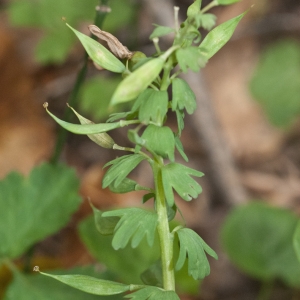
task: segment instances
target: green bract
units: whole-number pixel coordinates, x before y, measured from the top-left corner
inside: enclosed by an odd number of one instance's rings
[[[124,72],[125,71],[125,67],[123,63],[115,57],[112,53],[99,43],[86,35],[83,34],[73,28],[69,25],[67,24],[68,27],[72,29],[79,39],[90,57],[95,63],[103,68],[113,72],[120,73]]]

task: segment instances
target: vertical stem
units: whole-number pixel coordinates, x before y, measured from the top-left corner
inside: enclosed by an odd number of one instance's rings
[[[175,279],[174,275],[173,254],[173,238],[170,232],[167,211],[167,206],[162,184],[162,181],[160,165],[156,162],[153,162],[152,167],[154,178],[155,185],[156,203],[156,209],[158,216],[158,233],[160,242],[161,254],[162,269],[163,277],[163,288],[166,290],[171,290],[175,291]]]

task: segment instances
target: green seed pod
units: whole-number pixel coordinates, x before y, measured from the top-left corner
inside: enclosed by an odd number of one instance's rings
[[[112,53],[99,43],[88,36],[76,30],[70,26],[71,25],[66,24],[76,35],[78,37],[86,51],[92,60],[98,65],[103,68],[113,72],[120,73],[121,73],[126,69],[124,64],[112,54]]]
[[[87,135],[92,141],[104,148],[112,149],[115,144],[114,140],[105,132],[104,133],[92,134]],[[79,114],[71,107],[67,104],[73,111],[78,118],[80,122],[82,125],[89,124],[94,124],[93,122],[85,118]]]
[[[155,58],[149,61],[136,70],[128,76],[120,83],[112,97],[111,103],[114,105],[115,104],[129,101],[134,99],[152,83],[161,71],[164,65],[165,59],[158,57],[160,58]]]

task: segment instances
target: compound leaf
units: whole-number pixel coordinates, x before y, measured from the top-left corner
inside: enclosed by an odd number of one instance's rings
[[[173,291],[168,291],[161,289],[157,287],[147,287],[125,296],[124,298],[128,298],[132,300],[180,300],[180,299],[177,294]]]
[[[62,165],[55,166],[48,164],[42,164],[32,170],[29,176],[25,178],[19,173],[13,172],[0,182],[0,209],[1,213],[0,228],[0,257],[5,257],[13,259],[19,256],[35,243],[54,233],[68,222],[71,215],[78,207],[81,200],[78,193],[79,187],[79,181],[75,174],[74,170]]]
[[[210,273],[210,267],[205,252],[214,258],[219,259],[217,255],[203,240],[197,233],[192,230],[188,228],[182,228],[175,232],[177,233],[180,245],[180,250],[178,259],[175,267],[177,271],[183,267],[185,260],[188,259],[188,272],[195,280],[202,279]]]
[[[152,247],[154,242],[157,224],[157,214],[148,211],[143,209],[137,208],[126,208],[117,210],[109,211],[102,214],[103,217],[119,217],[120,219],[116,226],[112,243],[114,249],[116,250],[125,248],[131,239],[131,247],[136,248],[140,243],[142,239],[146,236],[149,246]]]
[[[184,151],[183,145],[182,144],[180,139],[176,134],[175,139],[175,144],[176,148],[186,162],[188,162],[188,158]]]
[[[184,200],[189,201],[193,198],[196,198],[202,191],[201,186],[192,178],[190,176],[202,177],[204,175],[203,173],[185,166],[181,164],[175,163],[171,163],[162,167],[162,176],[163,186],[168,204],[171,208],[174,203],[174,195],[172,189],[174,188],[175,190]]]
[[[102,183],[103,188],[105,188],[109,186],[109,185],[113,183],[114,187],[117,188],[123,181],[127,176],[141,161],[145,159],[145,156],[144,156],[140,154],[132,154],[130,155],[125,155],[112,161],[108,163],[103,167],[105,167],[109,165],[112,165],[109,169],[104,176]]]

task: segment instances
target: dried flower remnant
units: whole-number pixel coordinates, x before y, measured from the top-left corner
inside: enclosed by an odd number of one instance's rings
[[[90,25],[89,28],[90,32],[98,38],[107,42],[109,48],[113,54],[117,57],[121,59],[129,59],[133,56],[133,52],[129,51],[127,47],[122,44],[116,37],[109,33],[102,30],[96,26],[94,25]]]

